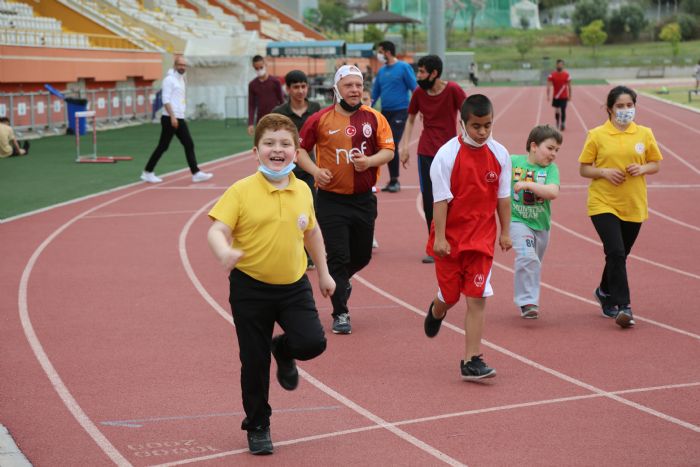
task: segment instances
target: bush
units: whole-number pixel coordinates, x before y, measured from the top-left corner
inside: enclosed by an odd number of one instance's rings
[[[698,24],[698,20],[692,15],[682,13],[677,15],[669,17],[656,25],[655,30],[656,36],[658,37],[661,31],[668,24],[674,23],[679,24],[682,40],[691,40],[700,37],[700,24]]]
[[[596,20],[600,20],[604,23],[606,19],[608,4],[607,0],[584,0],[577,3],[572,17],[572,21],[576,34],[580,34],[582,28]]]
[[[589,25],[582,27],[580,37],[583,45],[592,47],[594,58],[595,56],[597,47],[605,43],[608,35],[603,29],[604,24],[602,20],[594,20]]]
[[[700,16],[700,0],[684,0],[681,4],[681,9],[686,13],[693,15]]]
[[[610,16],[607,29],[608,33],[612,36],[619,39],[628,34],[635,40],[637,40],[641,32],[647,24],[644,14],[644,11],[639,5],[626,5],[613,12]]]

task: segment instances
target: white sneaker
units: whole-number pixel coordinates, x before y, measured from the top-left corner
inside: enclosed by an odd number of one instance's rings
[[[380,247],[379,246],[378,242],[375,237],[373,237],[372,248],[376,249],[376,248]]]
[[[143,171],[140,177],[143,181],[150,183],[158,183],[162,182],[162,179],[158,177],[152,172]]]
[[[192,177],[192,181],[196,183],[197,182],[201,182],[206,181],[212,178],[214,174],[210,173],[208,173],[201,171],[196,172]]]

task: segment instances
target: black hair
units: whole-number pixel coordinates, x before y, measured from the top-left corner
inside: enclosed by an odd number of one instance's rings
[[[436,55],[427,55],[422,57],[418,61],[417,66],[425,68],[426,71],[429,75],[433,71],[437,70],[437,74],[436,78],[438,78],[442,75],[443,65],[441,58]]]
[[[292,70],[285,75],[285,83],[287,87],[291,86],[292,84],[301,83],[307,83],[308,85],[308,80],[307,76],[303,71],[299,70]]]
[[[252,63],[258,62],[260,61],[264,61],[264,58],[260,55],[254,55],[252,59]]]
[[[562,59],[557,59],[556,62],[557,65],[561,63],[564,63],[564,60]]]
[[[394,43],[390,41],[383,41],[379,43],[378,42],[377,46],[382,48],[386,51],[390,52],[392,56],[396,56],[396,48]]]
[[[9,125],[10,121],[8,117],[7,117],[0,117],[0,123],[8,123]]]
[[[620,96],[624,94],[629,94],[634,104],[636,105],[637,95],[635,91],[628,87],[621,85],[619,85],[610,90],[607,97],[606,106],[609,113],[611,108],[612,109],[615,103]]]
[[[538,146],[544,141],[548,139],[554,139],[557,143],[561,145],[563,141],[562,134],[558,130],[551,126],[547,124],[543,125],[538,125],[533,128],[530,133],[527,140],[526,147],[526,151],[529,152],[530,151],[530,147],[533,142]]]
[[[470,116],[473,115],[477,117],[483,117],[493,113],[493,107],[491,102],[486,95],[479,94],[472,94],[463,103],[461,109],[461,118],[464,123],[468,122]]]

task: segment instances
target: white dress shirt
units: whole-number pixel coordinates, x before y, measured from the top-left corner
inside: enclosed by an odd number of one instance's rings
[[[163,115],[170,116],[164,104],[170,104],[174,116],[178,119],[185,119],[186,99],[186,93],[184,76],[171,68],[163,81],[162,88],[162,101],[164,108]]]

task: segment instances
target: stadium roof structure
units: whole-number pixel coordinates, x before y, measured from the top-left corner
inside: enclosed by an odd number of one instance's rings
[[[406,25],[411,24],[413,48],[415,51],[415,25],[423,23],[419,20],[404,16],[385,10],[380,10],[369,14],[351,19],[345,22],[348,25],[374,25],[378,24],[393,25],[403,25],[403,36],[406,37]],[[355,30],[353,30],[353,40],[355,40]]]

